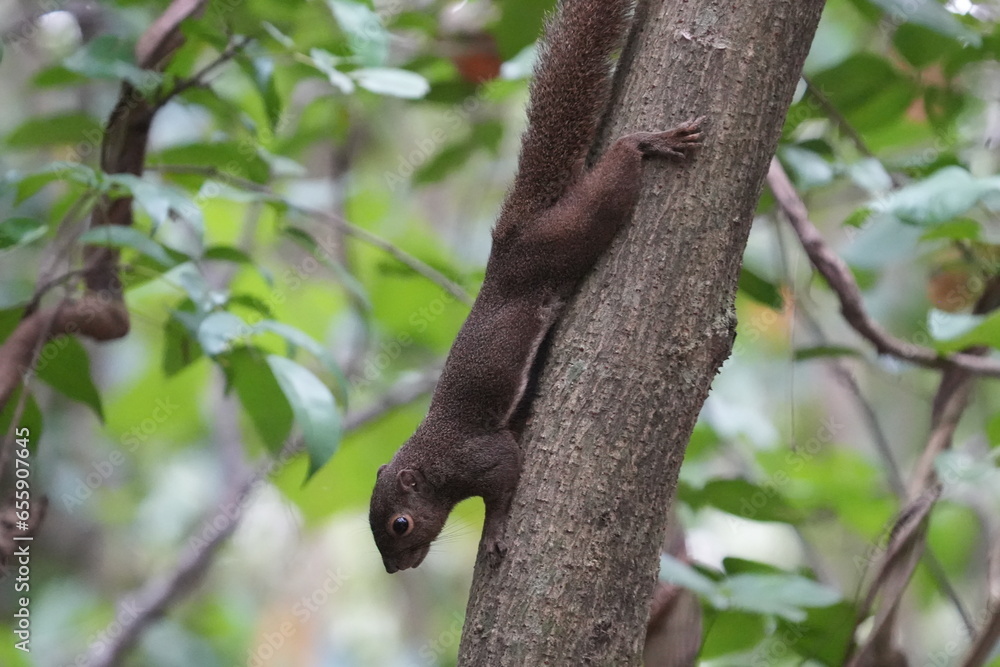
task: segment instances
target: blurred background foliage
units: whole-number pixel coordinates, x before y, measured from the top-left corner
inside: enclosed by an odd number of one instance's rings
[[[32,560],[32,653],[18,652],[10,625],[0,626],[0,665],[73,665],[89,646],[115,638],[114,611],[132,591],[171,572],[180,558],[236,517],[240,523],[198,589],[146,632],[127,664],[161,667],[253,665],[454,665],[481,518],[478,499],[464,504],[421,569],[387,577],[368,533],[365,510],[376,470],[410,434],[426,408],[429,387],[482,279],[493,216],[514,169],[535,39],[551,2],[512,0],[492,2],[223,0],[183,26],[187,41],[161,76],[133,65],[134,42],[168,4],[162,0],[50,3],[3,0],[0,131],[0,340],[14,328],[40,279],[74,265],[81,240],[121,247],[133,328],[127,339],[103,345],[71,341],[50,344],[21,416],[35,450],[33,490],[50,501]],[[715,383],[682,466],[678,508],[693,565],[664,559],[664,575],[698,592],[704,612],[703,664],[839,665],[846,650],[861,585],[900,506],[890,480],[910,469],[925,443],[936,374],[878,358],[841,320],[835,300],[805,259],[765,191],[745,257],[735,351]],[[829,0],[778,153],[826,237],[851,265],[873,315],[898,337],[950,351],[975,343],[1000,348],[1000,318],[968,315],[985,279],[1000,271],[1000,177],[996,176],[1000,135],[1000,5],[966,0]],[[995,381],[983,381],[961,425],[954,449],[937,461],[945,492],[932,517],[929,548],[973,617],[998,581],[988,556],[998,535],[1000,400]],[[102,130],[123,78],[144,90],[199,75],[203,78],[156,114],[144,178],[108,177],[96,168]],[[968,636],[956,606],[922,567],[905,602],[904,643],[912,653],[952,665]],[[101,191],[133,195],[138,216],[134,230],[83,230],[87,212]],[[225,506],[231,492],[268,455],[282,462],[244,505]],[[9,619],[16,600],[10,575],[0,587],[0,618]],[[304,453],[281,452],[288,437],[304,442]],[[237,57],[203,71],[234,44]],[[14,408],[9,405],[0,422],[7,433]],[[894,461],[875,445],[881,431]],[[419,399],[388,407],[407,391]]]

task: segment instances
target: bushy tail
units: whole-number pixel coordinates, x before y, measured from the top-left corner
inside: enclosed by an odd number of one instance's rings
[[[525,223],[541,210],[550,206],[561,197],[588,153],[609,97],[613,73],[611,56],[624,40],[631,13],[632,0],[561,0],[557,13],[548,23],[530,91],[527,128],[523,136],[517,176],[505,199],[495,233],[499,237]]]

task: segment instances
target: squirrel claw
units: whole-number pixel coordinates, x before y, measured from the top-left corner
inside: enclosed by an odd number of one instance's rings
[[[508,548],[505,542],[500,539],[488,541],[485,545],[486,556],[489,563],[494,567],[499,565],[508,552]]]

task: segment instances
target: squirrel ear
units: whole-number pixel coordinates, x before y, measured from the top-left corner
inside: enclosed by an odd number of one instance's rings
[[[418,470],[407,468],[400,471],[397,476],[397,479],[400,489],[405,492],[414,492],[421,493],[425,491],[426,487],[426,481],[422,474]]]
[[[378,468],[376,477],[378,480],[378,478],[388,466],[386,465],[388,464],[383,464]]]

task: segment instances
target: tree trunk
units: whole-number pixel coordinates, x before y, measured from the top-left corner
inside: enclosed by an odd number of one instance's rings
[[[557,329],[522,445],[526,460],[505,537],[511,549],[498,568],[477,560],[459,658],[460,665],[638,665],[669,505],[686,445],[714,374],[731,351],[735,324],[733,301],[747,235],[769,163],[823,7],[823,0],[746,0],[742,2],[647,0],[637,9],[636,24],[624,53],[603,142],[634,130],[664,130],[692,117],[707,115],[705,145],[688,166],[649,161],[644,170],[645,193],[632,222],[582,286]]]

